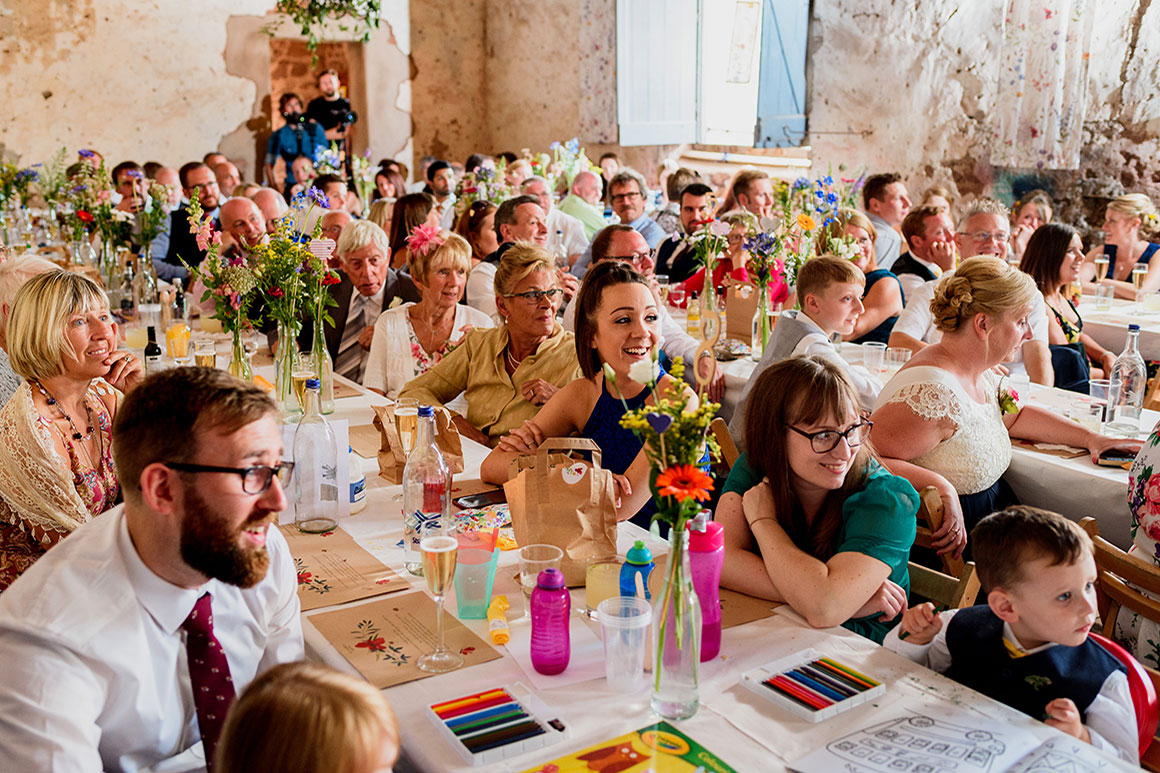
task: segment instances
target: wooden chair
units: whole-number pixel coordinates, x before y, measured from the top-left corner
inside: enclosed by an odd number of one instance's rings
[[[1160,374],[1153,378],[1150,387],[1146,389],[1146,394],[1143,407],[1152,410],[1160,410]]]
[[[944,506],[937,489],[931,485],[919,492],[920,498],[920,505],[917,515],[917,526],[915,544],[924,548],[933,549],[933,545],[931,535],[941,527],[945,516]],[[965,564],[963,559],[954,557],[948,554],[941,554],[940,558],[946,574],[955,577],[962,577]]]
[[[976,603],[980,589],[980,583],[973,562],[964,562],[964,567],[958,578],[918,564],[910,562],[908,566],[912,593],[933,602],[937,606],[945,606],[950,609],[960,609],[972,606]]]
[[[1100,536],[1097,520],[1088,516],[1078,523],[1090,535],[1094,547],[1097,572],[1097,602],[1102,622],[1101,634],[1111,639],[1120,608],[1126,608],[1153,622],[1160,623],[1160,602],[1136,589],[1141,588],[1160,598],[1160,569],[1130,555]],[[1141,718],[1144,700],[1138,685],[1133,685],[1133,699],[1141,725],[1141,731],[1151,737],[1156,728],[1155,694],[1160,692],[1160,671],[1147,667],[1143,667],[1154,688],[1151,718]],[[1144,749],[1147,738],[1141,740],[1141,763],[1147,770],[1160,771],[1160,742],[1154,741]]]
[[[726,477],[740,455],[740,453],[729,431],[727,423],[720,417],[716,417],[711,422],[709,428],[721,449],[721,459],[714,463],[714,468]]]

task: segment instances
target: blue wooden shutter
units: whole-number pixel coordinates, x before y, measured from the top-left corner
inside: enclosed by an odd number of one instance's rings
[[[807,124],[805,115],[806,85],[805,67],[809,17],[809,0],[766,0],[762,21],[761,65],[758,104],[758,120],[755,141],[755,147],[795,147],[803,144]]]

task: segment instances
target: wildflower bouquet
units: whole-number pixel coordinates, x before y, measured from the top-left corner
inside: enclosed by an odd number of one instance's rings
[[[336,142],[332,141],[328,147],[318,149],[315,155],[314,162],[315,169],[321,174],[328,174],[343,175],[343,155]]]
[[[188,216],[190,232],[194,234],[199,249],[206,252],[206,256],[198,266],[185,265],[193,278],[206,288],[199,302],[214,301],[214,318],[220,321],[224,330],[238,337],[243,329],[250,324],[248,313],[255,296],[258,283],[254,262],[251,256],[239,254],[232,258],[220,257],[221,233],[216,231],[212,218],[203,218],[203,211],[199,199],[195,196],[190,200]]]
[[[700,654],[701,615],[689,567],[687,522],[698,516],[714,485],[711,477],[700,467],[706,448],[715,456],[720,452],[707,430],[719,406],[705,400],[694,407],[682,381],[684,365],[681,358],[674,358],[671,384],[663,393],[657,388],[661,375],[655,348],[650,357],[633,364],[628,373],[633,381],[648,385],[654,403],[631,411],[616,385],[615,373],[606,363],[603,370],[606,382],[626,406],[620,424],[644,441],[644,451],[650,467],[649,484],[657,510],[652,520],[670,525],[670,548],[665,583],[654,620],[655,655],[653,709],[667,718],[683,718],[693,715],[697,706],[697,671]]]
[[[58,206],[66,201],[69,184],[69,179],[67,173],[67,149],[63,146],[42,169],[37,182],[37,186],[42,196],[51,208]]]
[[[584,171],[591,171],[600,175],[600,168],[594,165],[586,155],[585,149],[581,147],[577,136],[564,143],[556,141],[550,144],[549,149],[552,153],[552,160],[549,166],[554,172],[553,177],[547,178],[553,181],[553,190],[557,187],[559,180],[562,176],[566,187],[570,187],[577,174]]]
[[[506,165],[500,160],[498,168],[494,170],[489,167],[481,167],[473,171],[468,171],[457,181],[455,209],[457,217],[461,216],[476,200],[485,200],[498,205],[515,195],[504,179],[503,171]]]
[[[352,173],[352,183],[359,198],[364,208],[369,208],[375,188],[375,175],[378,168],[370,163],[371,151],[369,147],[362,156],[353,155],[351,159]]]
[[[27,205],[31,185],[39,179],[38,168],[42,166],[38,163],[29,167],[21,168],[14,164],[7,162],[0,162],[0,204],[11,206],[18,203],[20,207]]]

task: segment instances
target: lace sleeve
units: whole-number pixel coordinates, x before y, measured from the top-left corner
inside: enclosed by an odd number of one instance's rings
[[[932,421],[948,418],[958,426],[962,415],[962,407],[954,390],[944,384],[928,382],[921,382],[902,386],[889,398],[888,403],[904,403],[922,419]]]

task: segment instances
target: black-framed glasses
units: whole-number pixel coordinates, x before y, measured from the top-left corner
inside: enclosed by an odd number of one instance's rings
[[[210,472],[217,473],[231,473],[241,476],[243,492],[250,494],[261,494],[268,490],[275,475],[283,487],[289,484],[295,464],[284,461],[273,467],[261,465],[239,468],[203,465],[190,463],[164,462],[164,466],[170,469],[183,472],[196,473]]]
[[[609,200],[614,203],[618,203],[637,198],[643,198],[643,195],[638,191],[612,195]]]
[[[655,265],[655,261],[656,249],[650,249],[650,250],[629,255],[617,255],[607,256],[604,260],[614,260],[622,262],[630,263],[638,267],[647,261],[651,261]]]
[[[873,425],[870,420],[864,420],[843,431],[829,430],[809,433],[791,425],[787,428],[810,440],[812,449],[816,453],[827,453],[835,448],[844,437],[849,448],[856,448],[865,442]]]
[[[563,290],[559,288],[553,288],[545,290],[532,290],[519,293],[507,294],[501,296],[505,298],[519,298],[530,305],[538,305],[542,299],[546,298],[553,301],[558,294],[563,295]]]

